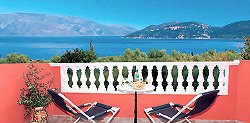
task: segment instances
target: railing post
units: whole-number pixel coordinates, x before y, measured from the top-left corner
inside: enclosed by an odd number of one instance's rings
[[[218,89],[222,91],[223,89],[223,92],[227,92],[227,87],[225,85],[225,80],[224,71],[226,67],[225,65],[219,65],[218,67],[220,72],[219,77],[218,79],[219,83]]]
[[[168,71],[168,75],[166,81],[167,79],[168,85],[166,88],[166,92],[169,93],[174,93],[174,90],[172,84],[173,80],[172,75],[172,71],[171,71],[173,67],[173,64],[168,64],[167,67]]]
[[[164,66],[160,65],[156,65],[158,71],[158,75],[157,79],[158,85],[156,89],[157,92],[161,93],[165,92],[164,91],[162,84],[163,81],[162,76],[162,67]]]
[[[92,92],[97,92],[97,89],[95,83],[95,78],[94,73],[95,65],[94,67],[91,63],[91,65],[89,65],[90,73],[90,80],[91,84],[89,90]]]
[[[213,70],[216,65],[214,64],[210,64],[209,66],[208,64],[209,73],[208,80],[207,80],[209,83],[207,90],[209,91],[210,90],[214,90],[213,81],[214,83]]]
[[[197,80],[199,83],[198,87],[197,88],[197,92],[204,92],[205,90],[203,85],[204,79],[203,74],[203,70],[205,66],[205,64],[199,64],[198,66],[197,64],[199,71],[199,75]]]
[[[67,75],[67,69],[70,67],[66,66],[62,66],[60,69],[61,76],[64,76],[62,77],[64,78],[61,77],[61,88],[62,92],[66,92],[70,90],[70,88],[67,83],[69,79]]]
[[[109,70],[109,76],[108,80],[109,82],[108,91],[113,92],[115,91],[115,89],[113,85],[114,78],[113,77],[113,71],[112,73],[113,69],[113,65],[109,65],[111,64],[107,65],[107,66]]]
[[[99,91],[100,92],[105,92],[106,90],[104,84],[104,79],[105,81],[103,71],[104,70],[104,66],[103,65],[99,65],[101,66],[98,66],[100,71],[99,82],[100,82]]]
[[[193,67],[195,65],[188,65],[190,64],[186,65],[188,70],[188,75],[187,79],[188,85],[186,91],[188,93],[195,93],[194,88],[192,85],[193,81],[194,81],[192,73]]]
[[[177,65],[178,72],[178,76],[177,80],[178,84],[176,92],[181,93],[185,93],[185,90],[183,86],[182,87],[183,80],[184,82],[182,74],[182,70],[184,66],[185,65],[179,64],[181,65]]]
[[[127,66],[128,72],[128,82],[132,82],[133,80],[132,74],[132,70],[133,66],[129,65]]]
[[[119,72],[118,79],[116,80],[120,83],[118,84],[121,84],[123,79],[124,79],[122,75],[122,73],[123,65],[117,65]]]
[[[148,79],[147,77],[148,81],[148,84],[152,85],[153,80],[152,73],[153,65],[154,64],[150,63],[147,65],[148,73]]]

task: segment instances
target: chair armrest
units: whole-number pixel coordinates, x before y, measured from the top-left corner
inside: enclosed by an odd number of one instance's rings
[[[77,106],[78,108],[82,108],[86,106],[93,104],[91,103],[84,103],[86,104],[82,104]],[[73,107],[72,107],[73,110],[77,109]]]
[[[190,110],[194,109],[187,106],[184,106],[180,104],[174,104],[173,107],[176,108],[176,107],[183,108],[183,107]]]
[[[173,107],[175,108],[176,107],[183,108],[183,105],[179,104],[174,104]]]

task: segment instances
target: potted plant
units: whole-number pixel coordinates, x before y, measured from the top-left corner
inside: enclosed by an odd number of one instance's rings
[[[33,64],[29,64],[27,67],[28,69],[27,73],[23,73],[23,76],[26,87],[21,89],[20,100],[18,100],[18,104],[20,105],[24,105],[24,107],[26,110],[24,117],[26,118],[29,116],[31,116],[31,121],[34,123],[40,122],[38,123],[46,122],[47,120],[47,116],[46,107],[52,102],[52,98],[50,96],[47,91],[50,87],[53,82],[54,77],[51,77],[51,73],[45,73],[43,72],[43,68],[39,68]]]

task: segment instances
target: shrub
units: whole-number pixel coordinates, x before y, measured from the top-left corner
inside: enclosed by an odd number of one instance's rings
[[[50,61],[51,62],[56,63],[60,63],[61,60],[61,56],[57,55],[55,56],[53,56]]]
[[[26,109],[25,115],[24,113],[25,118],[30,115],[33,108],[38,107],[46,107],[52,102],[52,98],[50,96],[47,91],[47,89],[49,89],[52,84],[54,79],[51,75],[51,73],[44,73],[43,70],[44,70],[43,68],[39,68],[36,66],[32,64],[31,64],[27,66],[28,69],[27,73],[23,73],[23,77],[26,87],[21,89],[20,100],[18,100],[18,104],[20,105],[24,105],[25,111]]]
[[[241,56],[244,58],[242,59],[249,60],[250,60],[250,38],[246,38],[245,41],[244,46],[241,51]]]
[[[30,61],[29,57],[25,55],[17,53],[13,53],[11,54],[7,54],[6,56],[6,60],[4,60],[8,63],[26,63]]]
[[[94,52],[86,51],[76,48],[77,49],[72,50],[74,51],[66,50],[65,54],[62,55],[61,58],[60,62],[63,63],[86,63],[91,62],[96,59],[97,59],[97,55]]]
[[[0,59],[0,64],[5,63],[5,59],[1,58]]]

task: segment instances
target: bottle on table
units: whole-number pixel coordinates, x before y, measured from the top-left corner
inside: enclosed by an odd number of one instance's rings
[[[134,79],[136,80],[134,81],[139,81],[139,76],[138,69],[136,69],[135,75]]]

